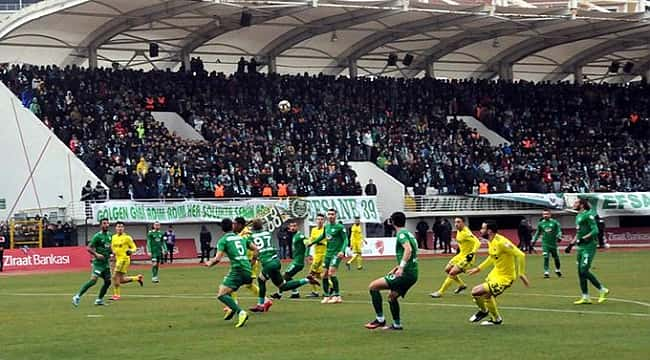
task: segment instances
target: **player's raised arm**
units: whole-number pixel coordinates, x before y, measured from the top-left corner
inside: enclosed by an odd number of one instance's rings
[[[207,267],[211,267],[215,265],[220,262],[223,257],[225,253],[223,251],[219,250],[214,257],[205,263],[206,268]]]
[[[495,261],[489,255],[483,262],[476,267],[472,269],[470,269],[466,272],[470,275],[473,275],[492,265]]]
[[[309,243],[308,243],[307,247],[310,247],[314,245],[320,244],[326,237],[326,233],[324,230],[316,239]]]

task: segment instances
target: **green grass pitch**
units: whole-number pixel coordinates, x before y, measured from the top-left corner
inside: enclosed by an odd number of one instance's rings
[[[363,271],[341,269],[340,274],[344,304],[322,305],[313,300],[277,300],[269,313],[252,315],[247,327],[235,329],[232,321],[223,321],[222,304],[214,300],[214,294],[227,267],[212,268],[190,267],[161,268],[161,284],[151,284],[149,270],[143,270],[147,279],[144,288],[129,283],[122,289],[122,300],[104,307],[93,306],[93,302],[101,281],[82,299],[81,307],[75,309],[71,304],[71,296],[88,277],[88,272],[17,276],[0,276],[0,360],[55,359],[329,359],[500,359],[506,358],[542,359],[647,359],[650,339],[650,280],[647,261],[650,251],[598,253],[594,273],[612,290],[610,302],[576,307],[572,302],[579,295],[574,256],[562,256],[565,277],[542,279],[541,256],[528,257],[528,272],[532,285],[527,289],[518,281],[497,300],[504,319],[504,326],[488,328],[469,323],[466,319],[476,311],[468,292],[432,300],[428,294],[437,288],[443,279],[442,270],[447,258],[420,259],[420,280],[402,303],[403,332],[368,331],[362,326],[374,317],[367,290],[370,281],[383,275],[395,262],[386,260],[367,261]],[[240,293],[240,302],[247,308],[256,302],[244,288]],[[485,273],[472,277],[464,276],[469,286],[482,282]],[[386,317],[391,318],[385,303]]]

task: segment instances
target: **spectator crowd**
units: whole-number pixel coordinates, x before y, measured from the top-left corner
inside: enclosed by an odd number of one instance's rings
[[[648,87],[640,85],[588,85],[513,83],[465,80],[454,81],[427,79],[362,78],[354,79],[303,75],[287,76],[240,72],[230,76],[202,71],[184,72],[43,67],[7,66],[0,70],[0,78],[22,101],[38,117],[109,186],[109,198],[213,197],[351,195],[362,194],[362,187],[348,161],[372,161],[421,196],[433,187],[436,193],[451,194],[509,192],[646,191],[650,189],[650,139]],[[173,111],[181,115],[206,140],[189,140],[178,136],[152,117],[150,111]],[[473,115],[512,144],[492,144],[455,116]],[[86,199],[105,199],[107,194],[99,186],[84,188]],[[282,115],[277,109],[277,102],[283,99],[291,100],[292,110]]]

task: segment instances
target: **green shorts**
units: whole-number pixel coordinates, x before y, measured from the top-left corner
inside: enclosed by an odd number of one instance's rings
[[[577,252],[577,259],[578,271],[583,273],[589,271],[591,267],[594,258],[596,254],[597,250],[595,242],[591,244],[584,246],[579,246]]]
[[[554,246],[547,246],[543,245],[542,248],[543,257],[544,256],[546,257],[550,255],[554,257],[558,257],[558,251],[557,246],[553,247]]]
[[[154,263],[159,263],[161,262],[163,258],[162,256],[162,252],[157,252],[159,253],[152,253],[151,256],[151,262]]]
[[[243,285],[251,284],[253,280],[250,270],[238,269],[231,269],[229,273],[225,276],[223,280],[222,285],[231,289],[235,291]]]
[[[405,297],[408,291],[417,281],[418,277],[417,273],[404,272],[401,277],[397,277],[393,274],[388,274],[384,277],[391,291],[397,292],[401,297]]]
[[[338,258],[337,254],[326,254],[323,266],[324,269],[333,268],[338,268],[341,262],[341,258]]]
[[[284,275],[285,279],[290,279],[298,273],[304,269],[304,263],[305,262],[301,263],[292,262],[288,267],[286,270]]]
[[[92,266],[92,275],[101,278],[105,279],[109,279],[111,278],[110,265],[108,264],[97,264],[93,263]]]
[[[279,286],[283,284],[284,280],[281,273],[281,262],[277,259],[273,259],[262,264],[261,274],[265,280],[271,280],[275,286]]]

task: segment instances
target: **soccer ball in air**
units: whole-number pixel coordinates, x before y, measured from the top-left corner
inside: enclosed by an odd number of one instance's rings
[[[285,100],[283,100],[278,103],[278,107],[279,111],[283,113],[287,113],[291,109],[291,105],[289,101]]]

